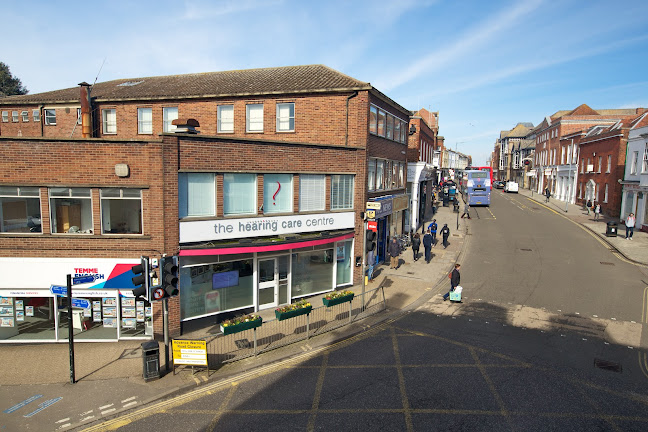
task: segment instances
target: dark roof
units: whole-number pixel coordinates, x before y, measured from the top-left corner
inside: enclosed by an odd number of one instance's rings
[[[269,68],[163,76],[123,79],[97,83],[90,89],[93,100],[103,101],[169,99],[197,98],[298,93],[329,92],[359,90],[369,90],[373,88],[370,84],[355,79],[323,65],[306,65]],[[80,96],[79,86],[66,89],[34,94],[7,97],[0,99],[0,105],[34,103],[49,103],[78,101]]]

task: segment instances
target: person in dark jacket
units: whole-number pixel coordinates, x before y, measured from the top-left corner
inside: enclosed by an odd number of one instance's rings
[[[465,205],[464,209],[464,213],[461,216],[461,218],[464,218],[466,215],[468,219],[472,218],[470,216],[470,206],[468,202],[466,202]]]
[[[426,233],[423,238],[423,243],[425,254],[425,259],[426,263],[429,263],[431,259],[431,250],[433,242],[433,239],[429,229],[428,229]]]
[[[397,237],[393,237],[390,243],[388,248],[388,252],[390,256],[391,261],[390,262],[390,269],[397,269],[399,260],[398,258],[401,252],[400,246],[396,238]]]
[[[443,242],[444,249],[447,248],[448,244],[448,240],[450,233],[450,231],[446,223],[444,226],[441,230],[441,231]]]
[[[451,273],[450,277],[451,281],[451,287],[450,291],[446,293],[443,297],[444,301],[448,300],[450,293],[450,292],[454,291],[457,286],[459,286],[460,282],[460,273],[459,271],[461,266],[457,263],[455,267]]]
[[[412,248],[414,261],[417,261],[421,242],[420,235],[417,233],[413,235],[412,242]]]
[[[436,245],[436,237],[438,226],[436,222],[436,219],[433,219],[433,220],[428,227],[428,229],[431,235],[432,239],[432,244],[435,245]]]

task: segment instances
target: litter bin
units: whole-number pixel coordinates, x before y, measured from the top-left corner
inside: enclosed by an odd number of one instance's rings
[[[449,198],[448,196],[444,196],[443,199],[443,207],[449,207]]]
[[[609,237],[616,237],[617,235],[618,224],[616,222],[610,221],[608,222],[607,223],[606,236]]]
[[[159,355],[159,349],[158,342],[154,341],[148,341],[141,344],[143,364],[143,377],[145,382],[160,378]]]
[[[455,200],[454,199],[453,210],[455,213],[459,213],[459,204],[457,200]]]

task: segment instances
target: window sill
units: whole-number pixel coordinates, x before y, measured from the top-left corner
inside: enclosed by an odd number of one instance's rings
[[[290,130],[282,131],[284,130],[280,131],[278,130],[274,132],[279,133],[281,134],[284,133],[288,134],[286,133],[295,133],[295,130]]]
[[[262,134],[265,132],[263,131],[246,131],[246,134]]]

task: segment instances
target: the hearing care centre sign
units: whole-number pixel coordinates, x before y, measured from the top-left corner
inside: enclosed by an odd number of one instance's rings
[[[342,212],[340,213],[332,213],[268,217],[236,219],[225,219],[201,221],[180,222],[180,243],[186,243],[203,241],[272,236],[282,234],[289,234],[354,228],[355,212]]]
[[[173,340],[172,342],[173,362],[174,366],[179,365],[208,366],[207,360],[206,341],[194,340]]]

